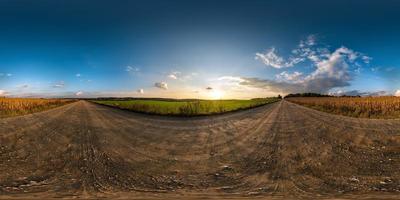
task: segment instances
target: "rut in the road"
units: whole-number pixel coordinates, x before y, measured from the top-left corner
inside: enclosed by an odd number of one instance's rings
[[[400,120],[365,120],[336,116],[316,111],[283,101],[255,109],[218,116],[187,119],[148,116],[109,108],[82,101],[66,106],[38,114],[0,120],[0,172],[0,194],[10,195],[24,193],[52,193],[62,195],[93,195],[101,193],[140,191],[166,192],[178,190],[185,191],[202,191],[222,193],[265,194],[303,196],[319,194],[334,194],[377,191],[400,192],[400,151]]]

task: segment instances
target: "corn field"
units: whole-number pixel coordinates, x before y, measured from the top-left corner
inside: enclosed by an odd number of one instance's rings
[[[287,98],[288,101],[322,111],[337,114],[353,117],[368,118],[383,118],[387,119],[392,118],[400,118],[400,97],[393,97],[390,96],[386,97],[297,97]]]
[[[64,105],[68,103],[73,102],[73,100],[51,99],[44,99],[22,98],[0,98],[0,118],[28,114],[45,110],[59,106]]]

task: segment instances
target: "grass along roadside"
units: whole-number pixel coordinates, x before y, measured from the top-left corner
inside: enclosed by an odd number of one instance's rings
[[[320,111],[352,117],[365,118],[389,119],[400,118],[400,97],[386,96],[388,97],[295,97],[285,98],[285,100],[318,110]]]
[[[93,100],[92,102],[105,105],[119,108],[136,112],[151,114],[163,115],[182,116],[196,116],[217,114],[256,107],[270,103],[276,102],[281,99],[274,97],[272,98],[262,98],[247,100],[190,100],[184,101],[162,100],[145,100],[141,99],[135,100]]]
[[[29,114],[46,110],[50,109],[70,103],[74,102],[76,100],[58,99],[45,99],[25,98],[0,98],[0,118],[10,117],[15,116]]]

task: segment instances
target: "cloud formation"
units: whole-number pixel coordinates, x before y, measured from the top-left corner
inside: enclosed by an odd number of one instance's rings
[[[142,94],[144,94],[144,89],[139,89],[138,88],[137,93]]]
[[[199,74],[195,73],[183,73],[179,71],[176,71],[169,73],[167,76],[169,79],[182,81],[186,81],[191,80],[196,76]]]
[[[138,73],[140,70],[138,67],[126,66],[125,72],[126,71],[130,73]]]
[[[135,72],[140,71],[140,69],[136,67],[128,66],[126,67],[126,71],[130,72],[131,71],[137,71]]]
[[[315,35],[309,35],[306,40],[300,41],[298,46],[293,50],[289,58],[285,60],[282,56],[277,55],[273,47],[264,54],[256,53],[256,59],[262,61],[265,65],[279,69],[293,67],[298,63],[306,61],[310,62],[314,69],[315,70],[308,74],[303,74],[303,72],[295,71],[291,73],[286,71],[281,72],[275,76],[276,80],[264,80],[257,78],[249,78],[239,77],[246,81],[238,81],[243,85],[266,89],[273,91],[286,93],[301,92],[311,92],[326,93],[333,88],[349,86],[352,79],[353,81],[354,72],[360,72],[362,64],[368,64],[372,58],[343,46],[336,49],[332,52],[326,47],[321,46],[317,44]]]
[[[400,97],[400,89],[396,91],[394,95],[398,97]]]
[[[297,49],[292,50],[292,54],[287,60],[277,54],[277,50],[273,47],[269,48],[265,53],[256,53],[255,58],[256,60],[260,60],[262,62],[267,66],[279,69],[284,68],[293,67],[297,64],[303,62],[307,59],[315,62],[319,60],[319,56],[324,54],[326,50],[325,48],[313,48],[316,44],[316,35],[310,35],[305,40],[301,40],[298,45]]]
[[[84,93],[81,91],[79,91],[75,93],[76,96],[80,96]]]
[[[276,75],[277,80],[293,82],[297,82],[302,80],[302,77],[303,73],[296,71],[292,73],[288,73],[287,71],[285,71],[281,72],[282,73]]]
[[[168,89],[168,86],[166,82],[156,82],[154,85],[155,87],[166,90]]]
[[[181,73],[182,72],[176,71],[171,73],[168,75],[168,78],[175,80],[177,80]]]
[[[64,88],[65,87],[65,83],[63,81],[59,81],[61,82],[56,83],[51,87],[55,88]]]
[[[7,94],[8,93],[4,90],[0,90],[0,96],[6,96]]]
[[[262,61],[265,65],[280,69],[281,68],[293,67],[294,65],[303,61],[305,59],[299,58],[290,57],[288,61],[281,57],[276,54],[276,49],[273,47],[269,49],[264,53],[256,53],[255,59],[258,60]]]

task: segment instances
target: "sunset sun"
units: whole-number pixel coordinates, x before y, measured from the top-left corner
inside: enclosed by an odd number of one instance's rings
[[[222,91],[218,90],[214,90],[210,92],[209,91],[209,95],[208,93],[210,99],[220,99],[224,97],[224,93]]]

